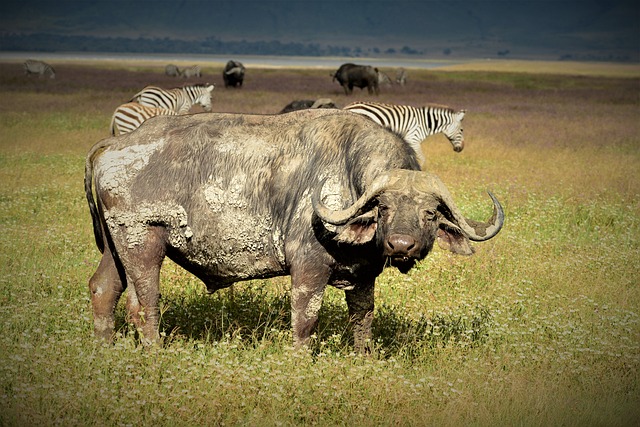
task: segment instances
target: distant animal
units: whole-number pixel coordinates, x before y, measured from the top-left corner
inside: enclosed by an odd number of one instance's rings
[[[379,85],[385,84],[386,85],[391,85],[392,83],[391,79],[390,78],[387,74],[379,70],[377,70],[378,76],[378,81]]]
[[[186,79],[188,78],[195,77],[202,77],[201,68],[199,65],[193,65],[193,66],[185,68],[181,70],[180,71],[181,76]]]
[[[103,256],[89,283],[96,337],[113,340],[115,321],[114,310],[123,291],[128,287],[126,308],[146,344],[159,340],[159,278],[164,257],[168,257],[203,281],[211,293],[243,280],[290,275],[293,340],[296,347],[307,345],[316,325],[326,285],[344,289],[357,352],[367,352],[371,341],[375,279],[387,265],[406,273],[429,253],[435,241],[454,253],[470,255],[474,251],[469,241],[485,241],[497,235],[505,218],[499,202],[492,194],[493,215],[487,223],[464,218],[444,184],[434,175],[420,171],[415,154],[397,135],[365,118],[343,110],[309,109],[278,115],[255,115],[212,113],[156,117],[131,133],[99,141],[88,153],[85,165],[85,191],[91,215],[96,243]]]
[[[173,64],[168,64],[165,68],[165,73],[167,76],[176,77],[181,75],[180,69],[175,65]]]
[[[406,69],[405,69],[401,67],[397,70],[396,75],[396,83],[402,86],[406,85],[407,79],[407,74]]]
[[[377,123],[391,130],[402,137],[415,152],[421,164],[425,159],[420,144],[428,136],[439,133],[444,133],[449,140],[455,152],[463,151],[464,143],[463,128],[462,124],[466,111],[464,110],[457,111],[448,107],[429,105],[421,107],[415,107],[406,105],[388,104],[372,102],[355,102],[347,105],[343,109],[365,116]]]
[[[279,113],[280,114],[303,109],[328,108],[337,108],[335,103],[331,99],[327,98],[320,98],[316,100],[296,100],[291,102],[284,107]]]
[[[45,62],[37,60],[27,59],[23,64],[24,71],[26,75],[37,74],[41,77],[48,73],[51,79],[55,79],[55,71],[53,67],[49,64]]]
[[[225,88],[230,87],[242,87],[244,79],[246,70],[245,66],[240,62],[233,60],[227,62],[222,74]]]
[[[215,85],[201,84],[195,84],[166,90],[155,86],[147,86],[131,98],[129,102],[136,102],[143,105],[171,110],[178,114],[185,114],[196,104],[201,105],[205,111],[212,111],[211,95]]]
[[[344,63],[333,75],[333,81],[337,80],[344,90],[346,95],[353,93],[353,87],[357,87],[362,89],[366,87],[369,94],[379,94],[378,72],[377,68],[372,67],[368,65],[358,65],[351,63]]]
[[[131,132],[136,129],[145,121],[152,117],[164,115],[177,115],[175,111],[167,109],[142,105],[136,102],[129,102],[119,106],[113,113],[110,127],[111,135],[120,135]]]

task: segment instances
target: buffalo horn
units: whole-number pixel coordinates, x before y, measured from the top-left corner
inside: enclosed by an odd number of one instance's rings
[[[321,192],[326,179],[317,187],[312,195],[312,205],[318,217],[328,224],[343,225],[356,216],[360,214],[363,207],[374,197],[386,189],[396,187],[407,190],[410,186],[413,191],[424,192],[430,192],[439,198],[446,207],[451,220],[465,233],[470,240],[479,242],[488,240],[495,236],[503,226],[504,220],[503,208],[498,200],[492,193],[488,192],[493,202],[493,216],[486,222],[481,222],[465,218],[455,204],[451,195],[448,190],[438,177],[429,173],[404,170],[393,170],[387,175],[382,175],[375,179],[362,196],[350,206],[341,210],[332,210],[321,202]]]
[[[375,179],[372,184],[366,190],[352,205],[342,210],[333,210],[326,206],[321,200],[321,192],[327,179],[326,177],[315,189],[311,198],[313,209],[320,219],[326,223],[334,225],[344,225],[351,219],[358,215],[363,207],[374,197],[382,191],[386,187],[389,180],[388,176],[382,175]]]
[[[440,180],[433,176],[432,182],[435,187],[438,195],[449,211],[455,224],[460,227],[470,240],[479,242],[488,240],[495,236],[502,228],[504,221],[504,211],[498,199],[489,191],[487,191],[493,202],[493,216],[486,222],[481,222],[466,218],[462,214],[453,201],[451,194]]]

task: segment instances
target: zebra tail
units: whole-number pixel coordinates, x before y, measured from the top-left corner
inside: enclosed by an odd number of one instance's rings
[[[85,194],[87,199],[92,220],[94,236],[96,245],[102,254],[104,250],[105,241],[104,236],[104,231],[93,191],[93,161],[98,153],[109,145],[109,140],[103,140],[93,146],[87,155],[85,162],[85,180],[84,178]]]
[[[114,111],[114,113],[112,116],[112,117],[110,125],[110,132],[112,136],[116,136],[115,121],[116,117],[116,113]]]

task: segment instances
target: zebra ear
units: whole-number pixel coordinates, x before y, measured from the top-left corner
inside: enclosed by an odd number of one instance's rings
[[[214,84],[211,84],[206,87],[207,91],[212,92],[214,89]]]
[[[463,110],[458,111],[456,115],[458,121],[462,121],[463,120],[466,113],[466,110],[463,109]]]

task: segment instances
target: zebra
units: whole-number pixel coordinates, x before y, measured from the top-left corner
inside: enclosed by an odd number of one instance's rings
[[[172,64],[168,64],[165,68],[165,73],[167,76],[176,77],[181,75],[181,71],[180,70],[176,65]]]
[[[41,77],[48,73],[50,74],[50,78],[53,79],[55,78],[55,71],[52,66],[43,61],[28,59],[23,64],[24,70],[26,75],[37,74]]]
[[[407,77],[407,73],[405,69],[401,67],[397,70],[396,75],[396,83],[402,86],[406,85]]]
[[[172,110],[161,108],[142,105],[136,102],[128,102],[117,107],[113,114],[111,121],[110,129],[113,136],[125,134],[131,132],[139,127],[145,121],[152,117],[164,115],[177,115],[177,113]]]
[[[214,88],[214,84],[208,85],[197,84],[199,85],[189,85],[179,88],[175,88],[167,90],[154,86],[147,86],[131,98],[129,102],[137,102],[143,105],[171,110],[178,114],[183,114],[188,112],[194,104],[198,104],[202,106],[204,110],[209,112],[212,110],[211,99],[211,94]]]
[[[193,77],[201,77],[201,69],[199,65],[193,65],[193,66],[185,68],[179,71],[180,73],[185,79]]]
[[[378,74],[378,81],[379,85],[385,84],[387,85],[391,85],[392,83],[391,79],[390,78],[387,74],[383,72],[378,70],[377,72]]]
[[[411,148],[415,151],[419,161],[423,163],[425,159],[420,144],[427,136],[439,133],[444,133],[452,145],[455,152],[460,152],[464,147],[462,121],[466,112],[465,110],[456,111],[448,107],[432,105],[421,107],[416,107],[405,105],[386,104],[373,102],[354,102],[342,108],[365,116],[396,133],[404,139]]]

